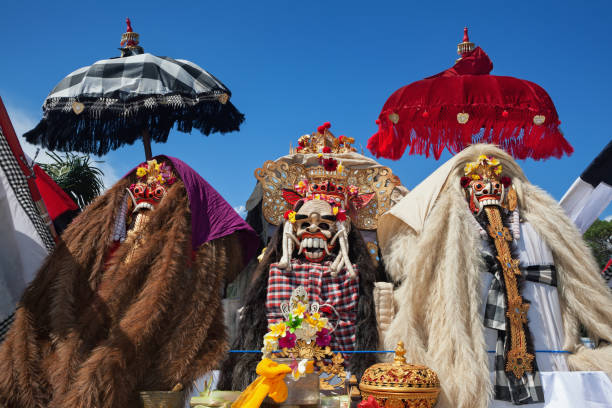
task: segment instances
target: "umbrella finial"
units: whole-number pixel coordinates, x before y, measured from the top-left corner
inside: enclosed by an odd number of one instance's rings
[[[129,17],[126,20],[127,28],[126,32],[122,34],[121,43],[120,41],[121,49],[121,57],[125,57],[144,53],[143,48],[139,46],[139,34],[134,32],[133,31]]]
[[[464,31],[463,42],[459,43],[457,46],[457,53],[461,56],[463,57],[466,53],[473,51],[475,46],[474,43],[473,43],[469,41],[468,30],[468,26],[464,27]]]

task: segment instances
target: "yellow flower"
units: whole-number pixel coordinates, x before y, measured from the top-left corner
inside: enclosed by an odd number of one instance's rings
[[[470,177],[474,180],[480,180],[480,176],[476,174],[475,174]]]
[[[333,210],[332,211],[334,215],[337,215],[339,211],[339,208],[337,207],[333,207]]]
[[[320,158],[324,155],[322,153],[318,153],[317,156],[319,158]]]
[[[500,165],[496,167],[494,171],[496,175],[500,175],[502,172],[502,165]]]
[[[269,325],[268,327],[270,331],[267,335],[269,335],[275,337],[284,337],[286,333],[287,329],[285,323],[281,321],[280,323],[274,324]]]
[[[499,160],[497,158],[491,157],[488,160],[488,161],[491,166],[495,166],[499,165]]]
[[[315,311],[312,315],[306,316],[305,320],[312,326],[316,328],[317,331],[319,331],[328,324],[328,319],[324,317],[321,317],[319,313]]]
[[[162,185],[164,182],[161,174],[157,176],[157,179]]]
[[[295,220],[296,214],[296,212],[295,211],[291,211],[288,215],[288,219],[291,223],[295,223],[296,219]]]
[[[480,155],[477,160],[479,163],[483,163],[483,162],[488,160],[487,156],[483,154],[484,155]]]
[[[340,173],[343,171],[343,165],[341,164],[340,163],[337,167],[337,172]]]
[[[320,200],[320,196],[321,198],[320,194],[315,194],[314,198],[317,200]]]
[[[147,173],[146,169],[142,167],[138,167],[136,173],[138,177],[142,177],[146,175]]]
[[[267,247],[264,247],[261,252],[261,253],[257,258],[259,263],[260,262],[262,261],[266,251]]]
[[[304,181],[299,181],[298,183],[298,187],[300,188],[304,188],[305,186],[305,185]]]
[[[302,318],[304,317],[304,312],[306,311],[306,307],[304,304],[300,303],[298,303],[292,312],[293,315]]]

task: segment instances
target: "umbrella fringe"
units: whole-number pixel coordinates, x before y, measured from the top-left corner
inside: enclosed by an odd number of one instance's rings
[[[409,155],[417,154],[429,157],[432,153],[437,161],[446,147],[453,155],[474,143],[487,143],[497,145],[517,159],[531,158],[538,160],[553,157],[559,158],[564,154],[570,155],[574,150],[566,140],[558,127],[559,123],[556,113],[549,112],[541,126],[534,123],[534,112],[529,109],[512,109],[506,118],[502,118],[503,107],[471,107],[464,109],[440,107],[435,112],[429,111],[427,117],[423,118],[423,110],[419,108],[407,108],[399,111],[397,123],[393,123],[388,116],[394,112],[384,109],[379,118],[379,130],[369,139],[367,147],[375,156],[398,160],[410,145]],[[458,123],[457,114],[466,112],[470,116],[465,124]]]
[[[65,109],[70,100],[55,104],[53,108],[48,107],[43,118],[35,128],[25,133],[24,136],[28,142],[39,145],[50,150],[75,151],[94,154],[101,156],[126,144],[132,144],[142,137],[141,133],[144,128],[149,130],[151,140],[158,143],[166,142],[170,131],[175,125],[178,131],[189,133],[195,128],[205,135],[217,132],[224,133],[237,131],[244,120],[244,115],[229,101],[224,104],[215,99],[209,99],[200,102],[194,106],[183,104],[179,106],[156,104],[150,108],[143,104],[140,108],[124,111],[121,115],[114,109],[106,110],[85,108],[81,114],[76,114],[72,109]]]

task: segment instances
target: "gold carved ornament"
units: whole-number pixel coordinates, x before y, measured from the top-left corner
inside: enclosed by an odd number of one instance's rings
[[[375,193],[374,198],[365,206],[357,211],[351,219],[358,229],[367,230],[377,230],[378,217],[391,208],[391,194],[394,188],[400,185],[399,180],[388,167],[377,167],[365,169],[349,169],[345,168],[340,172],[328,172],[322,166],[306,167],[300,164],[290,164],[283,162],[266,161],[262,167],[255,170],[254,175],[261,184],[263,193],[262,202],[263,215],[268,222],[274,225],[281,225],[284,220],[283,216],[285,212],[291,209],[291,205],[286,202],[282,195],[282,188],[292,189],[301,179],[308,179],[311,183],[324,180],[332,181],[337,184],[358,186],[360,193]]]
[[[498,207],[488,206],[484,208],[489,222],[488,231],[494,241],[498,259],[502,267],[508,303],[506,315],[510,322],[510,349],[506,356],[506,372],[512,372],[517,378],[521,378],[525,372],[533,372],[532,363],[535,355],[527,352],[527,343],[525,329],[529,304],[524,303],[518,289],[517,278],[521,273],[518,260],[512,258],[508,243],[514,239],[508,228],[503,225]]]

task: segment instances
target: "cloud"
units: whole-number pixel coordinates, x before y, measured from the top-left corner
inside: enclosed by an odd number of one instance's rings
[[[612,221],[612,214],[607,216],[603,219],[606,221]]]
[[[243,205],[239,205],[241,206],[233,207],[236,212],[244,219],[246,218],[247,214],[246,207]]]
[[[34,128],[38,122],[37,115],[18,108],[6,102],[6,108],[20,143],[25,154],[31,159],[35,159],[36,162],[43,163],[50,163],[54,160],[46,154],[48,150],[32,144],[28,143],[23,136],[24,133]],[[92,157],[92,161],[100,161],[104,163],[95,163],[95,166],[99,168],[104,174],[102,178],[106,190],[116,183],[119,177],[110,163],[106,155],[100,158]]]

